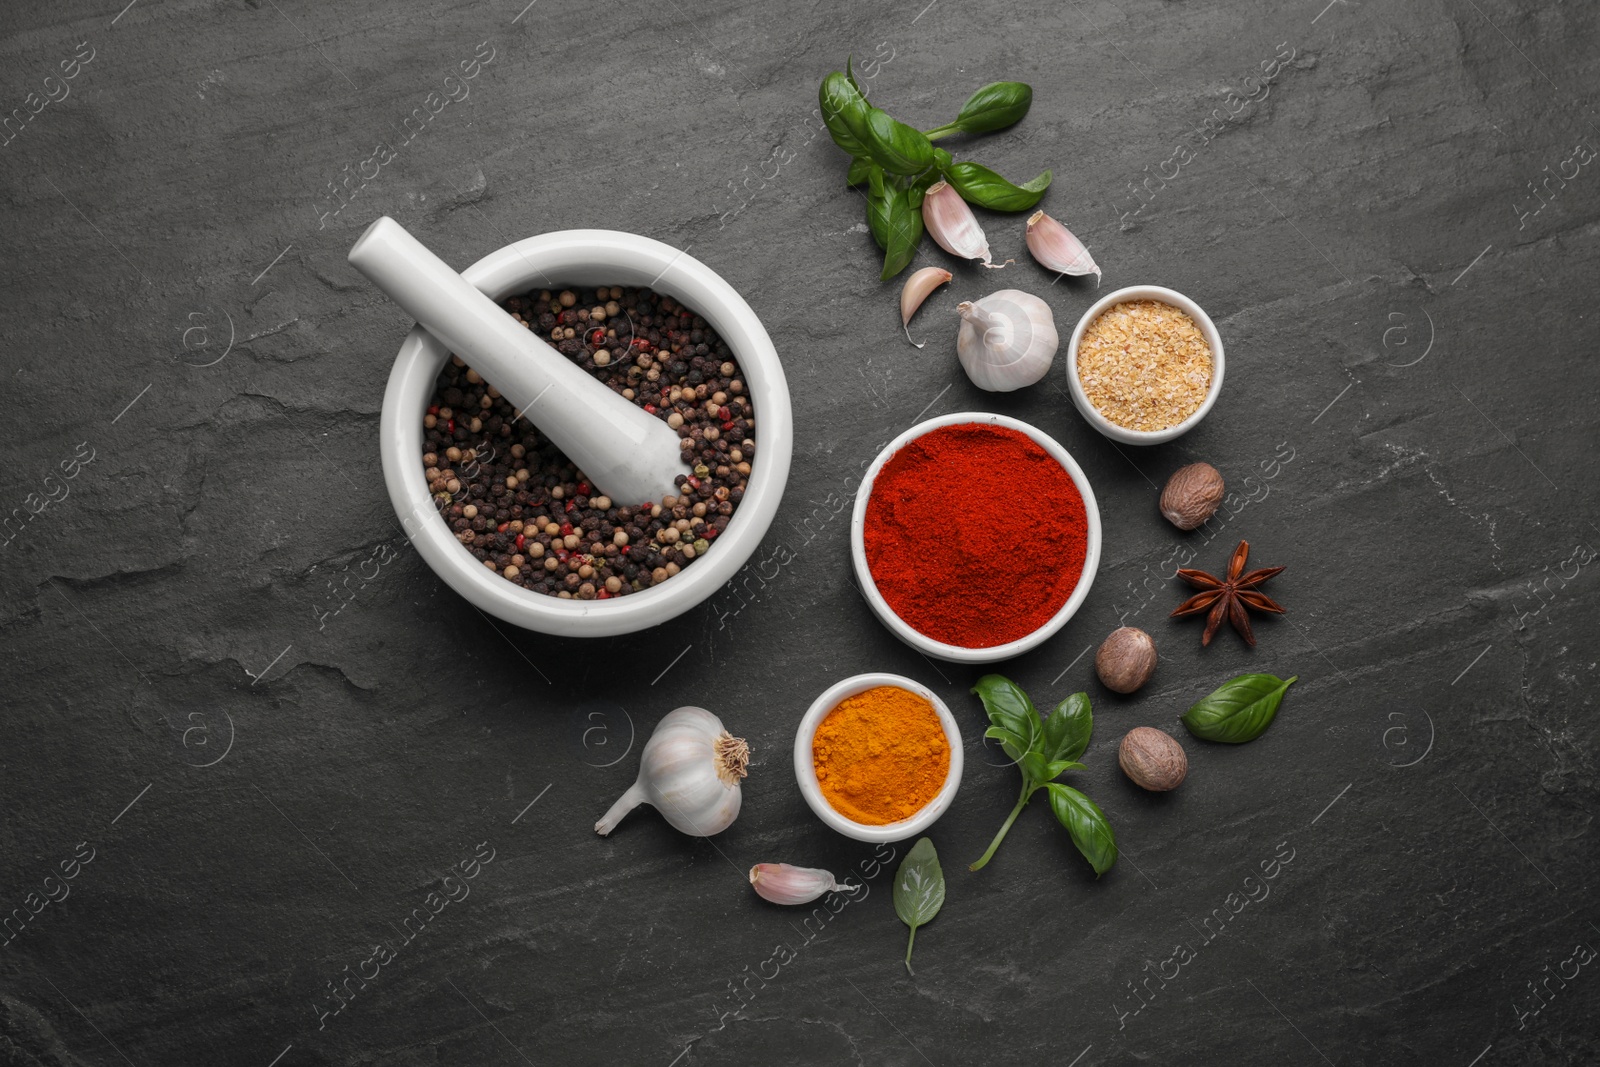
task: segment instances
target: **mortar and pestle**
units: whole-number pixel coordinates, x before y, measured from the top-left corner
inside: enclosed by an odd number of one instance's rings
[[[349,262],[419,323],[402,342],[385,391],[379,430],[384,479],[401,524],[424,560],[451,588],[482,610],[523,628],[560,637],[600,637],[638,631],[667,621],[703,601],[734,576],[756,549],[777,511],[792,456],[792,418],[786,380],[774,346],[753,310],[726,281],[704,264],[667,244],[629,233],[604,230],[559,231],[524,239],[489,254],[458,274],[390,217],[381,217],[366,230],[348,253]],[[609,390],[512,318],[496,301],[532,289],[600,285],[648,287],[670,296],[707,320],[734,352],[759,421],[757,453],[742,501],[725,531],[704,556],[662,584],[610,601],[566,600],[526,590],[491,572],[456,540],[430,495],[423,469],[423,419],[440,371],[454,353],[492,384],[601,491],[618,501],[654,501],[677,492],[674,477],[690,472],[680,459],[678,435],[662,421]]]

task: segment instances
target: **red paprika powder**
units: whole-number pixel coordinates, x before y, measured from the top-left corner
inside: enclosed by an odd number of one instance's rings
[[[1028,435],[1007,427],[970,423],[937,428],[899,449],[881,469],[871,489],[864,524],[864,546],[873,583],[897,616],[920,633],[947,644],[972,648],[991,647],[1024,638],[1052,618],[1069,598],[1081,577],[1087,551],[1087,518],[1084,500],[1067,470]]]

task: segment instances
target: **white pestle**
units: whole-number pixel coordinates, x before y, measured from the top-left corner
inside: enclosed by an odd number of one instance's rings
[[[387,215],[374,222],[353,245],[347,260],[423,327],[492,384],[586,475],[596,488],[618,504],[637,505],[677,493],[675,477],[688,472],[682,462],[678,435],[661,421],[599,383],[519,323]]]

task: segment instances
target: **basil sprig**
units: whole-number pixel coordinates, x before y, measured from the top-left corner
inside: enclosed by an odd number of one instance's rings
[[[1008,127],[1027,115],[1033,97],[1030,86],[1017,82],[998,82],[982,87],[969,98],[954,121],[924,132],[900,121],[882,109],[869,104],[853,74],[853,64],[847,60],[846,72],[829,72],[819,87],[820,112],[832,140],[853,159],[845,180],[849,187],[868,185],[868,225],[877,244],[884,250],[883,281],[895,276],[914,260],[924,229],[921,216],[922,193],[941,179],[946,181],[968,202],[991,210],[1013,212],[1029,210],[1039,201],[1052,178],[1049,170],[1019,186],[990,170],[972,162],[957,162],[950,153],[931,142],[954,133],[983,133]]]
[[[1089,744],[1094,723],[1088,694],[1081,692],[1065,698],[1047,718],[1041,718],[1025,691],[1003,676],[991,674],[981,677],[972,691],[981,698],[991,724],[984,736],[998,741],[1020,770],[1023,778],[1019,800],[986,851],[969,869],[976,871],[985,866],[1035,792],[1046,789],[1052,811],[1099,876],[1114,866],[1118,855],[1114,834],[1103,812],[1082,792],[1055,781],[1064,771],[1084,768],[1079,760]]]
[[[945,882],[935,849],[930,838],[922,837],[909,852],[896,872],[893,890],[893,902],[897,914],[910,929],[905,963],[908,973],[915,975],[910,966],[916,929],[932,920],[941,909],[945,898]]]
[[[1191,733],[1200,739],[1229,743],[1244,743],[1259,737],[1272,723],[1288,687],[1297,680],[1297,675],[1284,680],[1270,674],[1252,673],[1237,676],[1194,705],[1182,716],[1182,720]]]

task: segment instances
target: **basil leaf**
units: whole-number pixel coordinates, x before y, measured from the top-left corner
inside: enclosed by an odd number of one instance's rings
[[[980,133],[1001,129],[1014,124],[1026,115],[1031,105],[1032,91],[1028,84],[1017,82],[996,82],[982,87],[973,94],[963,106],[955,122],[950,124],[965,133]]]
[[[888,172],[905,175],[918,174],[932,164],[932,145],[923,133],[895,119],[881,109],[868,107],[859,135],[871,157]]]
[[[1043,784],[1051,780],[1053,776],[1048,773],[1048,763],[1044,756],[1036,750],[1030,750],[1022,753],[1019,764],[1031,787]]]
[[[1051,782],[1047,786],[1051,808],[1058,820],[1068,831],[1080,853],[1087,859],[1099,877],[1114,865],[1118,857],[1118,851],[1112,830],[1103,813],[1088,797],[1076,790],[1062,784]]]
[[[1084,769],[1085,765],[1079,762],[1068,760],[1057,760],[1049,763],[1045,768],[1046,780],[1052,780],[1065,771],[1071,769]]]
[[[917,177],[911,182],[910,189],[916,193],[917,206],[920,211],[921,201],[927,191],[932,185],[941,180],[942,176],[937,167],[930,167],[927,171]]]
[[[852,187],[860,184],[868,179],[869,171],[876,165],[866,158],[854,158],[847,173],[847,187]]]
[[[1021,186],[1015,185],[989,169],[969,161],[951,164],[945,171],[946,179],[967,202],[992,210],[1012,212],[1030,209],[1039,201],[1052,178],[1052,173],[1048,170]]]
[[[1088,747],[1093,727],[1093,719],[1090,701],[1086,693],[1079,692],[1063,700],[1044,722],[1042,750],[1047,759],[1054,761],[1077,761]]]
[[[985,730],[983,737],[1001,741],[1003,750],[1015,761],[1020,759],[1022,754],[1028,751],[1027,741],[1008,729],[998,726],[991,726]]]
[[[933,153],[934,161],[934,165],[942,175],[953,164],[953,156],[947,151],[943,149],[935,147]]]
[[[1193,706],[1182,716],[1182,720],[1191,733],[1202,739],[1230,743],[1242,743],[1250,741],[1261,735],[1272,722],[1287,688],[1297,680],[1297,676],[1282,680],[1270,674],[1243,674],[1229,681]]]
[[[884,265],[879,279],[887,281],[906,267],[915,256],[924,231],[924,223],[920,209],[922,192],[913,190],[899,190],[894,192],[889,208]]]
[[[865,121],[868,106],[864,98],[845,75],[835,71],[827,75],[822,82],[819,91],[820,110],[831,137],[839,147],[854,157],[867,155],[864,139]]]
[[[869,188],[867,199],[867,220],[869,229],[880,248],[887,248],[889,228],[889,220],[894,200],[899,191],[886,186],[885,177],[882,169],[873,164],[869,166],[867,177]]]
[[[896,873],[893,891],[893,901],[897,915],[910,929],[905,963],[909,974],[913,973],[910,964],[916,929],[932,920],[939,913],[945,898],[945,882],[931,838],[923,837],[909,851]]]
[[[1005,676],[990,674],[981,677],[971,691],[981,698],[990,722],[1009,731],[1026,741],[1026,748],[1033,749],[1041,731],[1040,718],[1027,693]],[[1007,752],[1014,759],[1019,759],[1021,752]]]

